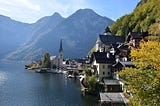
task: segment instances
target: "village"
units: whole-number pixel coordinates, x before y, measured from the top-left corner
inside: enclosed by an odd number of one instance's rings
[[[148,36],[148,33],[143,31],[139,32],[129,32],[129,33],[126,39],[124,36],[116,36],[112,35],[109,27],[106,27],[104,33],[99,35],[96,42],[94,47],[86,57],[81,59],[64,59],[62,40],[60,40],[60,45],[59,52],[58,56],[50,56],[50,63],[51,61],[50,67],[40,69],[40,65],[37,63],[35,63],[32,68],[28,66],[27,69],[36,70],[36,72],[42,72],[63,73],[67,73],[69,79],[70,78],[77,78],[77,76],[80,80],[81,86],[81,90],[83,94],[90,94],[95,95],[100,97],[100,102],[102,106],[112,106],[110,105],[119,106],[127,106],[129,102],[127,98],[128,96],[132,96],[132,93],[128,90],[124,88],[124,84],[116,73],[127,67],[135,67],[134,63],[131,60],[129,56],[130,52],[132,48],[138,48],[140,44],[141,41],[147,41],[146,37]]]

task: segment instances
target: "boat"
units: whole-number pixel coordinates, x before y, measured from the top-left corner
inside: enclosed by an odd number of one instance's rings
[[[68,78],[73,78],[74,76],[70,74],[69,73]]]

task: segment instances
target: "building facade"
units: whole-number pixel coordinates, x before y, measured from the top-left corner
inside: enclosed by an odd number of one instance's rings
[[[57,67],[58,69],[62,69],[63,67],[63,53],[62,42],[62,38],[60,41],[60,45],[59,52],[57,60]]]

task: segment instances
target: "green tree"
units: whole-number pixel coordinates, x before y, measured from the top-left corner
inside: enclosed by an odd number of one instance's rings
[[[96,92],[97,88],[97,84],[98,84],[96,80],[95,76],[89,76],[88,83],[89,88],[91,92]]]
[[[156,42],[150,41],[148,42],[142,42],[139,49],[132,49],[131,54],[131,58],[134,63],[135,63],[136,67],[137,68],[127,68],[118,73],[121,77],[122,80],[125,84],[126,89],[130,91],[134,96],[135,97],[131,98],[131,103],[135,106],[140,106],[138,105],[145,106],[160,106],[160,101],[159,103],[160,97],[160,42]]]
[[[149,34],[153,35],[157,35],[160,36],[160,31],[159,33],[160,27],[160,8],[159,3],[160,5],[160,0],[141,0],[140,2],[131,14],[128,14],[123,16],[114,23],[111,26],[111,30],[114,35],[126,36],[128,33],[128,31],[140,31],[142,29],[144,31],[149,31]]]
[[[42,66],[40,67],[45,68],[50,68],[51,66],[50,55],[47,51],[45,54],[44,52],[44,55],[42,59]]]
[[[92,76],[92,69],[89,67],[85,67],[84,70],[86,75],[88,76]]]

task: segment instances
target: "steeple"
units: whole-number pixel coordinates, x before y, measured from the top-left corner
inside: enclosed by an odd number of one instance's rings
[[[109,27],[107,26],[105,30],[104,35],[111,35],[111,32]]]
[[[62,43],[62,38],[60,41],[60,45],[59,52],[63,52]]]
[[[57,67],[58,69],[63,68],[63,55],[62,42],[62,38],[60,41],[60,45],[58,58],[58,62]]]

